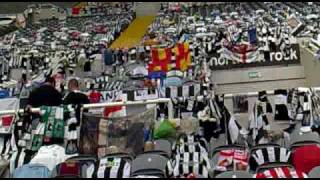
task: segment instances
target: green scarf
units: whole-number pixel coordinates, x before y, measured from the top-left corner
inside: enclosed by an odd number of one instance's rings
[[[49,143],[52,141],[52,138],[56,138],[63,139],[64,137],[64,122],[63,118],[61,119],[56,119],[56,113],[58,109],[63,107],[49,107],[43,106],[45,107],[41,107],[41,111],[45,111],[45,112],[41,119],[45,124],[44,138],[44,142]],[[63,111],[62,112],[63,114]]]

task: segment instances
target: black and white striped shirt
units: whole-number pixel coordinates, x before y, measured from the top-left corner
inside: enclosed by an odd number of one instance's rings
[[[208,175],[208,170],[211,168],[208,156],[200,152],[188,153],[190,152],[184,152],[186,153],[177,154],[173,162],[174,166],[173,167],[173,176],[176,177],[187,176],[192,173],[196,176],[200,175],[205,178],[206,178],[210,175]]]
[[[206,146],[207,148],[207,143],[205,139],[194,135],[183,135],[185,136],[181,136],[173,146],[173,151],[178,154],[178,153],[191,152],[189,153],[198,152],[206,153],[207,151]]]
[[[131,167],[130,163],[122,158],[117,158],[104,157],[97,162],[97,166],[93,168],[94,165],[90,166],[87,171],[88,177],[99,178],[128,178],[130,177],[130,173]]]

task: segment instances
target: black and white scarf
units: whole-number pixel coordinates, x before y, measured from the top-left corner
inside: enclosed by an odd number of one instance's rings
[[[260,91],[258,95],[258,99],[254,106],[253,112],[251,113],[249,125],[249,131],[255,144],[259,144],[264,142],[261,141],[265,140],[266,131],[270,130],[270,126],[269,121],[267,117],[267,113],[272,113],[272,107],[267,97],[267,95],[266,91]]]
[[[173,177],[176,177],[187,176],[192,173],[196,176],[200,175],[204,178],[208,178],[209,176],[208,170],[211,168],[208,156],[205,155],[200,152],[188,153],[190,152],[184,152],[186,153],[177,154],[173,162],[174,166],[173,167]]]
[[[288,96],[287,90],[283,90],[279,89],[281,90],[276,90],[274,91],[275,97],[275,114],[274,119],[277,120],[286,121],[290,120],[288,113],[288,109],[287,104],[288,103],[287,98],[287,94]]]
[[[275,163],[279,162],[286,163],[290,162],[291,152],[285,148],[281,147],[277,147],[269,146],[271,147],[262,148],[254,151],[249,159],[250,169],[254,171],[256,170],[258,166],[265,165],[269,163]]]

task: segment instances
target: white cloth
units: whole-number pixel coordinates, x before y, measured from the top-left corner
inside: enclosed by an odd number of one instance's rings
[[[0,110],[10,110],[14,109],[15,110],[19,108],[19,99],[17,98],[4,98],[6,99],[1,99],[0,102]]]
[[[35,164],[37,163],[45,165],[51,171],[60,163],[64,162],[67,159],[74,156],[76,156],[79,154],[66,155],[65,153],[65,149],[62,147],[58,145],[51,145],[49,146],[42,146],[39,150],[35,157],[30,161],[30,164]]]
[[[236,123],[236,121],[234,117],[235,116],[231,116],[230,121],[229,119],[228,129],[232,143],[236,142],[236,141],[238,138],[240,131]]]

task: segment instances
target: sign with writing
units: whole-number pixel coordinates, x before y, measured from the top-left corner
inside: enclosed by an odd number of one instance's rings
[[[141,89],[143,90],[138,90],[134,91],[134,100],[142,100],[157,99],[159,97],[158,92],[158,91],[154,89],[155,90],[145,89]]]
[[[217,53],[208,59],[209,60],[210,68],[213,70],[222,70],[226,69],[243,68],[262,66],[284,65],[293,64],[300,64],[300,53],[299,44],[292,44],[288,51],[287,55],[277,48],[278,50],[273,52],[267,53],[259,52],[259,54],[256,61],[252,62],[244,63],[236,62],[226,58],[227,56],[220,54]],[[266,55],[270,56],[267,58],[265,58],[265,54]],[[265,59],[270,59],[268,60]]]
[[[262,77],[261,76],[260,72],[249,72],[248,75],[250,79],[258,78]]]
[[[105,102],[114,102],[119,100],[123,100],[123,93],[124,92],[115,90],[113,91],[104,91],[100,93],[104,96],[103,97]]]

